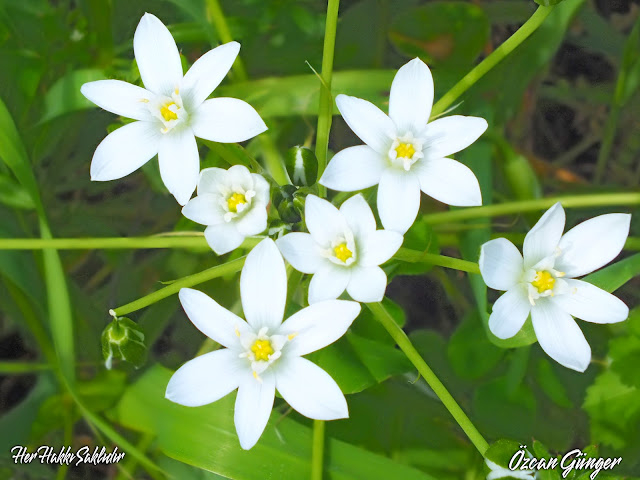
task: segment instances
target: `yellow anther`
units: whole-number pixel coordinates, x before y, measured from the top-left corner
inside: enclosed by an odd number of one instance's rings
[[[262,381],[261,376],[260,378],[256,371],[253,371],[253,376],[258,382],[262,383]]]
[[[334,253],[336,257],[337,258],[343,262],[345,262],[350,258],[354,255],[353,254],[351,250],[347,247],[346,243],[342,243],[335,247],[334,248]]]
[[[412,144],[408,143],[401,143],[396,148],[397,158],[406,158],[411,159],[415,153],[415,149]]]
[[[235,333],[238,338],[239,336],[240,338],[241,334],[238,328],[236,326],[235,328]]]
[[[143,98],[139,100],[140,102],[145,103],[149,103],[149,99]]]
[[[237,212],[237,209],[238,205],[247,203],[245,195],[241,193],[233,193],[227,200],[229,211],[233,212]]]
[[[555,278],[547,271],[538,271],[534,280],[530,284],[537,289],[539,293],[543,293],[554,288],[555,282]]]
[[[165,121],[177,120],[179,118],[178,117],[177,113],[170,109],[170,107],[175,106],[176,108],[180,108],[173,102],[172,102],[162,106],[160,110],[161,114]]]
[[[294,333],[289,334],[287,337],[288,340],[290,341],[298,335],[298,332],[294,332]]]
[[[256,360],[268,361],[270,355],[274,353],[274,351],[269,340],[256,340],[251,349],[254,355]]]

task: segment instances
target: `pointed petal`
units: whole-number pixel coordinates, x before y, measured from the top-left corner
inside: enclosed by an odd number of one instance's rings
[[[181,94],[186,104],[193,108],[199,106],[214,90],[222,81],[231,68],[240,50],[240,43],[233,41],[214,48],[195,61],[184,77],[181,89]]]
[[[298,412],[306,417],[321,420],[331,420],[343,418],[348,418],[348,409],[345,397],[336,383],[328,373],[308,360],[300,357],[283,359],[276,372],[276,385],[278,390],[287,403]]]
[[[580,280],[570,279],[565,279],[569,288],[567,293],[554,297],[553,302],[565,311],[573,316],[589,322],[600,323],[615,323],[620,322],[628,318],[629,314],[629,309],[625,303],[615,296],[589,283]]]
[[[394,169],[387,169],[383,174],[378,188],[377,203],[378,210],[381,221],[385,229],[395,231],[403,234],[409,229],[416,219],[420,205],[420,187],[418,179],[412,172],[401,172]]]
[[[615,259],[622,249],[629,233],[631,214],[614,214],[601,215],[581,223],[570,230],[561,238],[559,245],[561,253],[556,262],[556,269],[565,272],[568,277],[576,277],[584,275],[600,268]]]
[[[309,287],[308,298],[309,303],[312,304],[326,300],[335,299],[344,292],[351,277],[351,273],[349,269],[335,265],[326,260],[323,264],[312,277]]]
[[[233,98],[213,98],[202,103],[195,112],[192,119],[192,126],[194,133],[197,137],[216,142],[227,143],[242,142],[254,137],[267,130],[267,127],[257,111],[249,104],[241,100]]]
[[[427,154],[429,158],[437,159],[450,156],[466,148],[472,144],[485,132],[488,127],[487,121],[483,118],[466,116],[455,115],[437,119],[428,124],[423,140],[427,148]]]
[[[196,188],[199,176],[200,160],[197,144],[194,136],[190,129],[187,128],[181,131],[164,135],[160,144],[158,155],[161,177],[164,184],[180,205],[186,205]]]
[[[443,158],[420,161],[416,170],[420,183],[420,187],[423,192],[435,199],[443,203],[454,206],[478,206],[482,204],[482,197],[478,181],[472,170],[456,160]]]
[[[93,157],[90,172],[92,181],[105,181],[118,179],[128,175],[139,168],[157,154],[160,142],[160,131],[149,122],[135,122],[123,126],[109,134],[98,146]]]
[[[425,128],[429,119],[433,103],[434,93],[434,87],[432,75],[427,65],[420,58],[415,58],[400,68],[394,78],[391,88],[389,102],[389,116],[394,122],[399,133],[403,134],[410,130],[415,136]]]
[[[511,338],[519,332],[527,319],[531,310],[531,305],[528,299],[526,287],[522,285],[516,285],[504,294],[494,303],[491,315],[489,319],[489,327],[492,333],[497,337],[501,339]]]
[[[306,226],[316,243],[325,248],[334,240],[337,235],[342,234],[348,228],[345,219],[338,209],[328,201],[320,198],[314,195],[307,195],[305,202],[305,220]]]
[[[336,98],[336,104],[341,114],[345,121],[354,133],[365,143],[379,154],[386,156],[391,145],[396,135],[394,123],[388,116],[377,107],[368,101],[355,97],[340,94]]]
[[[525,269],[529,269],[535,265],[541,260],[555,253],[561,238],[565,223],[565,213],[559,201],[547,211],[527,234],[524,241],[523,249],[524,265]]]
[[[286,234],[275,242],[284,257],[295,269],[303,273],[312,274],[316,272],[320,267],[322,260],[318,248],[310,234],[299,232]]]
[[[378,302],[382,300],[386,291],[387,281],[386,275],[380,267],[374,266],[369,267],[362,267],[352,269],[350,281],[347,287],[347,291],[354,300],[364,303]]]
[[[210,193],[218,193],[218,187],[222,184],[224,184],[227,177],[227,170],[216,167],[212,167],[201,170],[198,182],[197,193],[199,195]]]
[[[182,288],[179,293],[179,298],[184,310],[191,321],[200,331],[213,340],[228,348],[237,348],[239,344],[237,332],[244,334],[250,330],[246,322],[238,316],[221,306],[214,300],[204,293],[200,291],[188,288]]]
[[[531,311],[533,325],[539,343],[543,350],[552,358],[563,366],[583,373],[589,365],[591,358],[591,349],[579,327],[571,316],[553,303],[540,298]]]
[[[204,234],[207,242],[217,255],[222,255],[231,252],[240,246],[244,240],[245,236],[239,233],[234,223],[225,223],[206,227]]]
[[[174,373],[167,386],[165,397],[172,402],[191,407],[202,406],[216,401],[225,396],[237,388],[239,384],[238,377],[244,370],[237,353],[227,349],[223,349],[204,354],[187,362]]]
[[[175,42],[171,34],[164,24],[156,16],[146,12],[138,24],[133,40],[134,52],[141,78],[147,90],[160,95],[170,96],[173,91],[180,86],[183,77],[182,67],[179,53]]]
[[[384,157],[367,145],[361,145],[344,149],[339,152],[332,158],[318,183],[333,190],[342,191],[355,191],[364,189],[378,184],[383,171],[386,166]]]
[[[202,194],[191,199],[182,209],[182,213],[186,218],[203,225],[217,225],[224,222],[224,214],[218,203],[218,197],[212,194]]]
[[[267,223],[268,215],[265,206],[255,202],[252,205],[250,210],[245,213],[242,217],[237,220],[236,225],[238,232],[246,237],[261,234],[267,227]]]
[[[359,265],[368,267],[380,265],[389,260],[399,249],[403,242],[403,236],[396,232],[388,230],[377,230],[362,239],[361,242]]]
[[[376,222],[371,208],[361,194],[357,194],[344,202],[339,209],[356,238],[364,238],[376,231]]]
[[[503,238],[498,238],[482,244],[479,261],[479,267],[484,281],[486,285],[493,289],[505,291],[511,289],[515,284],[519,283],[524,272],[523,267],[523,260],[522,256],[515,245],[508,240]]]
[[[241,273],[240,286],[242,303],[245,316],[248,322],[256,331],[264,327],[268,327],[271,335],[281,324],[283,319],[287,290],[287,279],[284,261],[273,240],[267,238],[254,247],[247,257],[246,261]]]
[[[152,120],[153,117],[147,107],[147,103],[154,95],[143,88],[118,80],[100,80],[83,84],[81,88],[81,93],[89,100],[101,108],[108,111],[121,116],[137,120]]]
[[[243,378],[240,383],[235,405],[234,420],[241,447],[246,450],[250,449],[256,444],[263,432],[268,422],[274,402],[275,394],[275,378],[271,371],[267,370],[261,376],[261,382],[249,376]]]
[[[286,347],[286,355],[302,356],[328,346],[343,336],[360,312],[361,308],[359,304],[355,302],[342,300],[326,300],[312,305],[297,312],[284,322],[278,332],[282,335],[295,335]]]

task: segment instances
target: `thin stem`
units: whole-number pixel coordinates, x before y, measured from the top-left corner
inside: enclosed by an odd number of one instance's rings
[[[43,371],[50,370],[53,368],[50,364],[42,363],[24,362],[2,361],[0,364],[0,375],[19,375],[37,373]]]
[[[573,207],[577,208],[622,205],[640,205],[640,193],[608,193],[603,194],[580,195],[556,197],[505,203],[429,214],[423,217],[424,221],[431,225],[454,222],[471,219],[492,217],[502,215],[542,210],[547,208],[560,201],[564,208]]]
[[[240,271],[245,262],[246,256],[244,256],[221,265],[215,266],[203,271],[180,279],[163,288],[152,293],[120,307],[110,310],[110,314],[118,317],[141,309],[178,292],[182,288],[191,287],[209,280]]]
[[[331,90],[336,33],[339,7],[339,0],[329,0],[328,3],[325,30],[323,52],[320,93],[315,153],[318,161],[318,181],[326,167],[327,162],[329,133],[331,127],[333,111],[333,98],[331,94]],[[326,188],[320,185],[319,190],[320,196],[326,196]]]
[[[437,116],[445,111],[465,92],[481,78],[514,50],[519,45],[525,40],[542,24],[546,17],[550,14],[554,7],[547,7],[539,6],[535,13],[509,38],[466,75],[435,104],[432,110],[432,116]]]
[[[325,422],[321,420],[314,420],[313,423],[312,456],[311,463],[311,480],[322,480],[323,476],[324,445],[325,441],[324,435],[325,431]]]
[[[442,383],[427,364],[417,351],[405,333],[396,322],[381,303],[370,303],[366,305],[388,332],[403,352],[415,367],[454,418],[477,449],[483,456],[488,449],[489,445]]]
[[[404,248],[400,248],[393,258],[397,260],[413,263],[425,263],[475,274],[480,274],[479,265],[476,263],[446,256],[428,253]]]

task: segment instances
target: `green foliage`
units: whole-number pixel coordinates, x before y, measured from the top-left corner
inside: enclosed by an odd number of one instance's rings
[[[137,368],[143,365],[146,359],[147,353],[147,348],[145,344],[145,336],[143,331],[138,324],[125,317],[114,318],[104,330],[101,337],[102,348],[102,352],[105,362],[105,366],[109,371],[112,367],[113,358],[126,361],[132,364]]]
[[[294,185],[301,187],[315,185],[318,173],[318,166],[317,159],[314,152],[310,148],[301,146],[294,146],[287,151],[285,159],[285,164],[289,177]]]

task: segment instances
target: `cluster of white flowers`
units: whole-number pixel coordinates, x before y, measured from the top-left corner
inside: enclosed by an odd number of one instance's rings
[[[366,145],[348,147],[334,156],[318,183],[336,191],[353,192],[377,185],[377,208],[384,230],[378,229],[374,214],[362,195],[352,196],[339,207],[311,194],[306,196],[304,220],[309,233],[296,232],[260,242],[248,255],[239,281],[245,321],[200,292],[182,288],[179,296],[186,314],[198,329],[225,348],[208,353],[186,363],[172,377],[166,391],[167,398],[184,406],[197,406],[214,402],[237,388],[235,423],[241,446],[247,450],[257,442],[268,421],[276,390],[296,411],[311,418],[326,420],[348,417],[347,403],[339,387],[326,372],[302,357],[341,338],[361,310],[358,302],[382,301],[388,280],[380,265],[389,260],[403,244],[403,236],[418,217],[421,191],[441,202],[456,206],[482,205],[479,184],[471,169],[449,157],[474,143],[488,127],[484,118],[451,116],[429,122],[434,95],[433,79],[427,65],[416,58],[399,69],[391,86],[388,116],[374,105],[360,98],[338,95],[335,102],[348,125]],[[233,41],[207,52],[183,75],[179,52],[169,31],[154,15],[144,14],[134,35],[134,51],[144,88],[116,80],[104,80],[83,84],[81,92],[99,107],[134,120],[109,134],[97,147],[91,165],[91,180],[106,181],[129,175],[157,154],[163,182],[181,206],[184,216],[207,227],[204,236],[216,254],[226,254],[240,246],[246,237],[262,234],[268,227],[269,182],[244,166],[200,169],[196,137],[217,142],[243,142],[267,130],[264,122],[250,104],[231,98],[207,98],[229,71],[239,52],[239,44]],[[579,225],[563,236],[564,212],[559,204],[546,213],[524,240],[524,259],[511,243],[501,238],[483,245],[479,264],[488,286],[508,292],[494,304],[489,327],[500,339],[516,335],[530,314],[541,347],[561,364],[583,372],[590,360],[590,348],[571,315],[593,322],[607,323],[625,320],[629,309],[614,296],[575,278],[600,267],[618,255],[628,231],[629,215],[605,215]],[[307,306],[282,323],[288,287],[283,257],[298,271],[311,275]],[[354,301],[336,300],[345,290]]]

